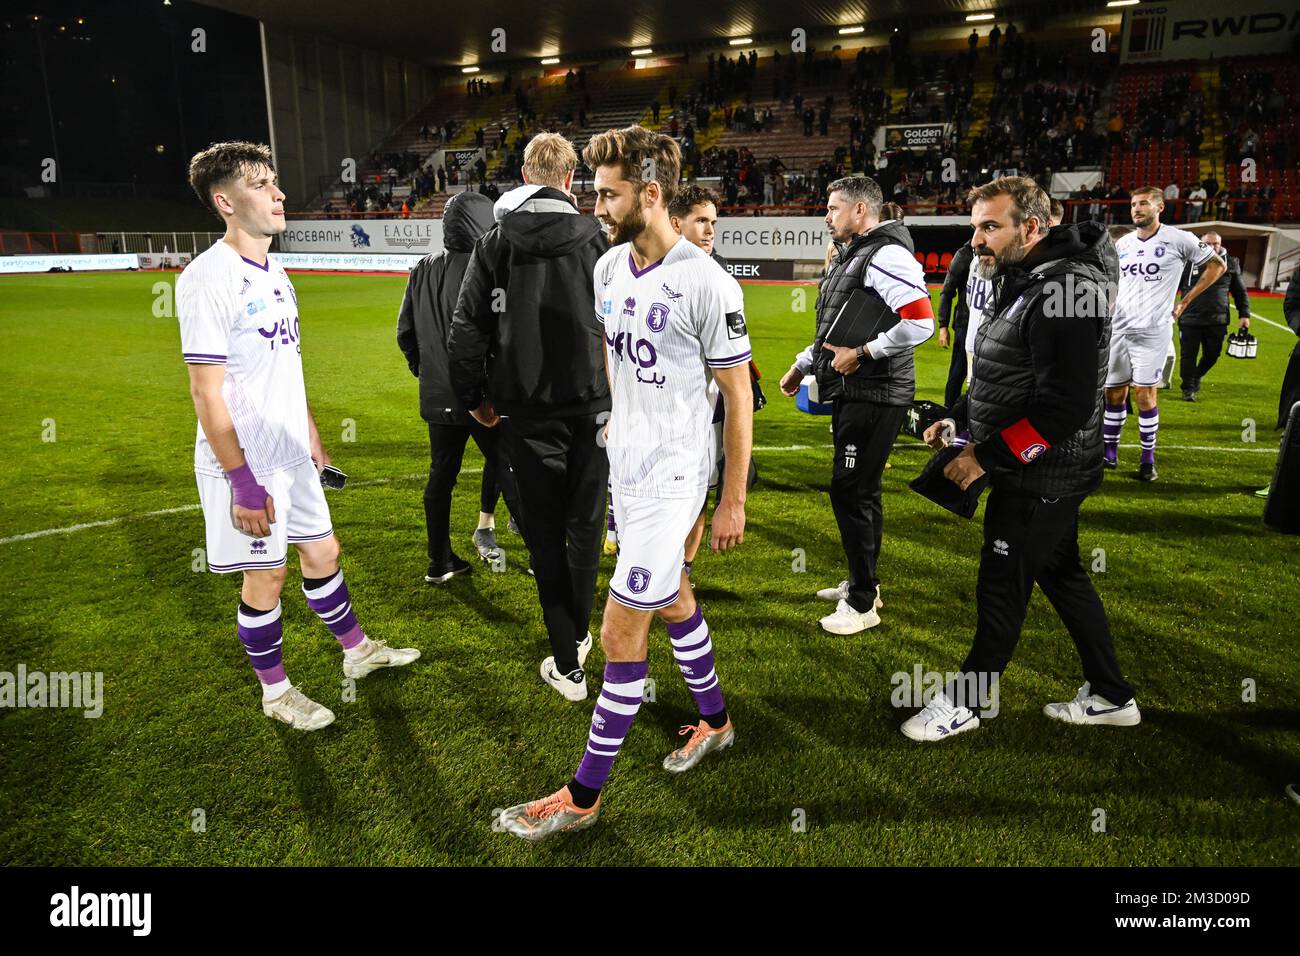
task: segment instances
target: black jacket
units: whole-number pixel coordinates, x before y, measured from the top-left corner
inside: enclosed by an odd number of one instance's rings
[[[1113,294],[1120,277],[1117,252],[1104,224],[1089,221],[1055,227],[1030,250],[1023,262],[1000,271],[994,280],[994,300],[976,336],[974,372],[968,393],[956,402],[951,413],[959,427],[967,428],[976,444],[975,455],[993,485],[1013,492],[1051,498],[1088,494],[1102,482],[1102,396],[1108,362]]]
[[[420,413],[423,419],[432,423],[468,425],[471,417],[456,397],[451,382],[447,341],[461,284],[474,244],[493,224],[492,201],[484,195],[466,191],[453,196],[445,205],[443,221],[443,251],[423,258],[411,271],[398,317],[397,342],[413,374],[419,378]]]
[[[597,413],[611,407],[604,362],[603,326],[594,308],[593,267],[609,246],[596,219],[580,214],[567,195],[548,186],[537,191],[477,241],[462,284],[448,341],[454,394],[466,409],[477,407],[486,394],[499,414],[521,417],[554,418]]]
[[[1191,302],[1179,317],[1179,325],[1184,326],[1205,326],[1226,325],[1229,321],[1229,294],[1237,309],[1239,318],[1250,318],[1249,299],[1242,279],[1239,260],[1225,253],[1226,270],[1218,280]],[[1201,268],[1190,262],[1185,269],[1180,284],[1180,293],[1184,295],[1201,279]]]
[[[840,247],[819,287],[815,336],[813,346],[813,371],[823,403],[838,398],[895,406],[910,405],[915,396],[915,372],[912,348],[886,358],[864,362],[852,375],[841,375],[832,368],[833,354],[822,347],[838,310],[855,289],[862,288],[880,301],[879,293],[867,286],[866,275],[870,260],[880,248],[890,244],[902,245],[910,254],[915,250],[908,229],[900,221],[887,221],[874,228],[868,234],[856,236]]]
[[[966,329],[969,317],[969,308],[966,299],[966,289],[969,272],[974,257],[973,250],[969,243],[965,243],[954,253],[945,278],[939,302],[939,312],[935,323],[939,329],[948,328],[950,311],[952,314],[951,325],[955,331]],[[954,300],[956,304],[956,311],[952,312]]]
[[[1300,337],[1300,264],[1298,264],[1290,282],[1283,303],[1283,313],[1286,322],[1296,334]]]

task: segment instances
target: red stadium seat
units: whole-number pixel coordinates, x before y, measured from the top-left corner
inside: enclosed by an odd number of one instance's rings
[[[953,258],[953,253],[949,252],[945,252],[940,258],[939,266],[940,270],[946,272],[950,265]]]
[[[938,253],[932,251],[926,255],[924,265],[925,270],[927,274],[933,274],[939,272],[939,257]]]
[[[917,262],[924,268],[925,264],[925,258],[922,252],[917,251],[913,253]]]

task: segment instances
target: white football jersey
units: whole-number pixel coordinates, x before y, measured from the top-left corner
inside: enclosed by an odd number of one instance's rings
[[[219,241],[194,259],[176,280],[176,302],[184,360],[188,364],[226,365],[222,394],[233,421],[240,446],[254,475],[262,476],[292,468],[310,458],[307,406],[300,351],[296,294],[284,268],[269,258],[266,267],[245,258],[225,241]],[[225,474],[200,425],[196,432],[195,471],[218,477]]]
[[[749,363],[752,352],[745,322],[743,294],[737,282],[706,253],[682,237],[661,261],[637,272],[629,243],[616,245],[600,258],[594,272],[595,310],[603,321],[612,393],[612,407],[607,445],[611,479],[623,495],[686,499],[706,492],[713,461],[712,402],[709,389],[713,368],[729,368]]]
[[[1187,231],[1162,224],[1154,234],[1144,240],[1134,230],[1116,242],[1121,274],[1112,325],[1112,334],[1152,332],[1164,330],[1172,323],[1173,304],[1186,263],[1202,264],[1215,255],[1212,248]]]
[[[992,281],[978,276],[976,272],[977,256],[970,266],[965,292],[965,300],[968,311],[968,321],[964,346],[968,353],[974,352],[976,336],[992,298],[993,292]]]

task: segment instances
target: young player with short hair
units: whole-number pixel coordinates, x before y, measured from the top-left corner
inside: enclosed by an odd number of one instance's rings
[[[300,330],[296,294],[286,272],[268,256],[271,239],[285,229],[283,202],[268,146],[242,142],[217,143],[192,157],[188,178],[197,195],[226,225],[225,237],[191,262],[176,282],[181,343],[198,420],[194,464],[205,524],[208,568],[217,573],[244,572],[237,631],[262,686],[263,713],[300,730],[316,730],[334,721],[334,714],[290,684],[282,662],[281,595],[289,543],[298,550],[306,600],[344,648],[343,675],[356,679],[380,668],[406,665],[421,656],[417,649],[397,649],[367,638],[357,621],[339,563],[339,550],[319,474],[330,463],[306,400],[300,349]]]

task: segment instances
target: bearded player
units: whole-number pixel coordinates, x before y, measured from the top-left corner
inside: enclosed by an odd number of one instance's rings
[[[181,343],[198,421],[194,465],[205,525],[208,567],[215,573],[243,572],[236,630],[261,685],[263,713],[304,732],[319,729],[334,721],[334,714],[289,683],[282,661],[281,595],[289,543],[298,550],[306,601],[336,637],[343,651],[343,676],[358,679],[380,668],[406,665],[421,656],[417,649],[397,649],[366,637],[357,620],[339,564],[340,545],[334,535],[319,472],[330,463],[306,400],[296,294],[286,272],[267,257],[271,239],[287,227],[269,147],[246,142],[217,143],[192,157],[189,181],[200,200],[226,224],[225,237],[193,260],[177,280],[176,291]]]
[[[517,837],[534,840],[592,825],[600,811],[602,789],[639,709],[647,673],[648,633],[656,615],[665,621],[675,658],[701,715],[698,724],[681,728],[687,742],[663,761],[666,770],[682,773],[733,742],[734,734],[719,682],[709,630],[683,570],[684,544],[704,504],[712,461],[712,405],[707,388],[711,372],[725,401],[723,496],[713,516],[711,547],[722,552],[743,542],[747,463],[751,454],[752,394],[748,365],[751,354],[739,285],[704,251],[671,228],[668,211],[680,177],[680,148],[672,138],[634,126],[594,136],[582,156],[595,173],[596,212],[616,244],[598,261],[594,275],[595,309],[605,325],[606,357],[613,402],[606,438],[620,548],[600,631],[607,664],[585,751],[573,780],[549,796],[502,811],[497,825]]]
[[[1121,273],[1113,318],[1109,365],[1106,379],[1103,435],[1105,467],[1118,468],[1118,447],[1126,418],[1129,385],[1133,386],[1138,409],[1141,450],[1138,478],[1148,483],[1158,479],[1155,454],[1159,424],[1157,390],[1171,345],[1170,317],[1176,322],[1183,310],[1221,276],[1227,267],[1208,245],[1190,233],[1175,227],[1164,228],[1159,219],[1164,207],[1162,190],[1147,186],[1133,191],[1129,208],[1136,229],[1116,241]],[[1200,279],[1175,307],[1173,303],[1187,264],[1203,267]]]

